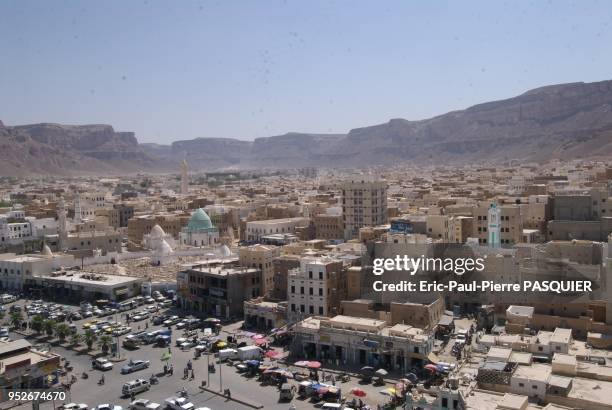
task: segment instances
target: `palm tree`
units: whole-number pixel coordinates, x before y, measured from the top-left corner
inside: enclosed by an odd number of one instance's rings
[[[43,321],[43,326],[45,331],[48,336],[52,336],[54,332],[56,325],[57,324],[55,320],[50,319]]]
[[[23,320],[23,316],[21,312],[19,311],[14,311],[16,312],[12,312],[10,318],[11,323],[14,328],[19,328]]]
[[[112,338],[108,335],[102,335],[98,341],[100,348],[105,356],[108,352],[109,348],[111,341],[112,343]]]
[[[81,334],[77,333],[73,333],[70,340],[72,345],[76,346],[80,344],[82,342],[83,338],[83,337]]]
[[[63,323],[60,323],[56,325],[55,331],[57,336],[60,341],[63,342],[65,341],[66,337],[70,332],[70,328],[67,324]]]
[[[36,332],[38,334],[39,334],[43,331],[44,325],[44,320],[42,316],[40,315],[35,315],[32,319],[30,323],[30,328]]]
[[[91,350],[93,345],[96,341],[97,340],[97,336],[91,329],[87,329],[84,335],[86,346],[87,344],[88,350]]]

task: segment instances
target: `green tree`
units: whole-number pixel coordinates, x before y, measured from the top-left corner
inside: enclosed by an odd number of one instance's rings
[[[36,332],[38,334],[40,334],[43,330],[45,321],[41,315],[35,315],[32,319],[30,323],[30,328]]]
[[[57,324],[55,320],[49,319],[44,321],[43,326],[45,331],[48,336],[53,336],[55,329],[55,328]]]
[[[55,331],[58,338],[63,343],[70,332],[70,328],[67,324],[63,323],[59,323],[56,327]]]
[[[93,346],[97,339],[97,335],[90,329],[87,329],[84,335],[85,342],[87,346],[88,350],[91,350]]]
[[[80,345],[83,339],[83,337],[81,334],[77,333],[73,333],[71,336],[70,341],[72,345],[76,346]]]
[[[21,312],[20,311],[16,311],[11,313],[10,320],[11,324],[14,328],[18,328],[20,327],[22,322],[23,322],[23,316]]]
[[[108,350],[109,350],[112,339],[109,335],[102,335],[99,340],[98,343],[101,350],[105,355],[108,354]]]

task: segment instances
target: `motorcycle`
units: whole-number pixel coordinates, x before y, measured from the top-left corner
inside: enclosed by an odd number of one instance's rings
[[[83,372],[81,376],[83,379],[88,379],[89,376],[88,375],[86,372]]]
[[[159,382],[159,378],[158,380],[157,376],[153,375],[150,378],[150,383],[151,385],[156,384],[160,383]]]

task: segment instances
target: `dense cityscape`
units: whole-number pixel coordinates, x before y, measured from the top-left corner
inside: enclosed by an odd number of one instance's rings
[[[375,167],[360,170],[304,168],[280,171],[190,172],[188,161],[182,161],[180,174],[148,174],[120,177],[3,177],[0,181],[0,272],[2,329],[0,383],[3,389],[2,409],[15,406],[74,409],[274,409],[344,408],[463,409],[612,409],[612,307],[606,284],[612,272],[612,164],[605,161],[574,160],[487,166]],[[472,278],[496,283],[579,278],[593,282],[594,292],[570,294],[480,291],[377,292],[372,283],[381,278],[374,273],[372,260],[401,254],[417,257],[441,253],[456,259],[465,253],[488,261]],[[8,396],[9,391],[58,392],[55,396]],[[412,277],[393,268],[383,274],[386,281]]]

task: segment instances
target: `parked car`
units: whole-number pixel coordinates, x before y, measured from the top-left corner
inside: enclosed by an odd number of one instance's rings
[[[131,410],[158,410],[161,408],[161,404],[152,401],[147,399],[136,399],[130,403],[129,408]]]
[[[111,363],[108,359],[104,358],[98,358],[93,361],[93,367],[96,369],[104,371],[111,370],[113,367],[113,363]]]
[[[183,397],[170,397],[165,400],[166,408],[173,410],[193,410],[195,406],[187,398]]]
[[[180,320],[181,319],[177,316],[171,316],[171,317],[164,321],[163,324],[165,326],[170,326],[175,324],[179,322]]]
[[[122,374],[126,374],[145,369],[149,367],[150,365],[150,361],[146,360],[133,360],[131,359],[127,364],[122,367],[121,372]]]
[[[101,404],[96,407],[96,410],[123,410],[123,407],[119,405],[103,404]]]

